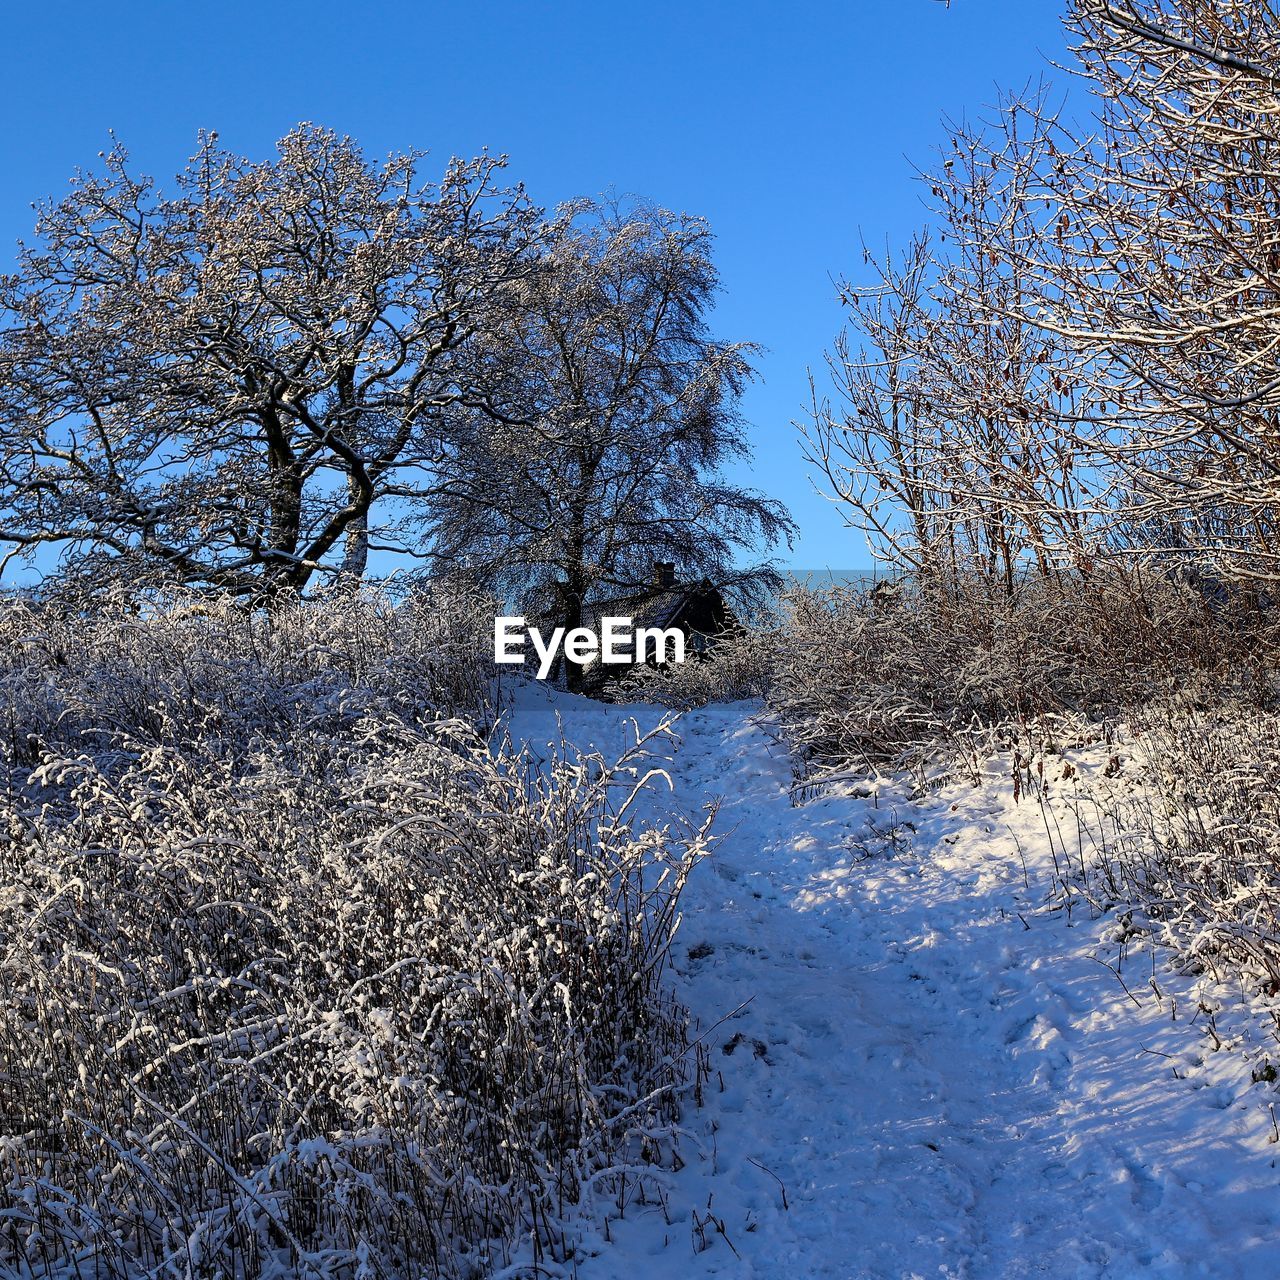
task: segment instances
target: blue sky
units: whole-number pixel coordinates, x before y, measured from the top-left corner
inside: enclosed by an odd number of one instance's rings
[[[12,5],[6,16],[6,107],[0,130],[0,270],[11,265],[14,241],[30,232],[33,201],[62,192],[76,166],[91,167],[113,128],[143,170],[165,180],[182,167],[200,127],[216,128],[224,145],[252,156],[268,156],[275,139],[304,119],[356,136],[371,153],[426,146],[438,161],[487,148],[510,155],[512,172],[541,204],[612,189],[706,216],[717,236],[724,291],[714,322],[720,336],[755,340],[769,349],[746,403],[756,463],[742,478],[789,503],[803,534],[787,563],[804,568],[856,568],[868,562],[864,544],[812,490],[791,423],[804,412],[808,366],[817,369],[841,322],[831,276],[858,273],[860,236],[874,246],[903,239],[924,215],[911,163],[929,161],[942,114],[980,116],[999,86],[1018,87],[1063,52],[1058,0],[850,0],[821,3],[706,2],[625,4],[581,0],[469,3],[253,3],[103,5],[53,2]]]

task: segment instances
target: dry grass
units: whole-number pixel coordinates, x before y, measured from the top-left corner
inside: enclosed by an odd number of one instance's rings
[[[1027,581],[1010,596],[978,580],[960,581],[943,589],[871,593],[842,588],[791,592],[775,630],[765,703],[793,748],[800,775],[816,779],[849,771],[910,768],[925,776],[932,767],[968,767],[975,772],[981,760],[1032,725],[1106,718],[1184,684],[1191,674],[1244,697],[1263,701],[1270,695],[1266,672],[1274,625],[1268,616],[1241,605],[1208,603],[1196,592],[1165,579],[1149,579],[1117,573],[1085,580]]]
[[[163,608],[143,616],[13,608],[5,615],[8,778],[0,834],[0,1273],[21,1277],[341,1277],[470,1276],[572,1254],[574,1215],[673,1158],[672,1121],[699,1068],[663,975],[681,887],[708,840],[707,831],[640,828],[628,804],[656,739],[639,740],[620,762],[565,750],[542,771],[482,732],[495,704],[490,669],[470,639],[464,609],[366,598],[290,607],[272,618]]]

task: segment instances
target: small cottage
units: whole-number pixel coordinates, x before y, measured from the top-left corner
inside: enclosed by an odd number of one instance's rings
[[[598,633],[604,618],[631,617],[636,628],[678,629],[684,634],[686,661],[698,661],[713,646],[717,638],[734,620],[719,590],[706,580],[677,583],[674,563],[660,562],[655,565],[649,587],[626,595],[589,602],[582,609],[582,625]],[[595,659],[583,669],[582,693],[607,697],[609,685],[624,679],[636,665],[605,665]]]

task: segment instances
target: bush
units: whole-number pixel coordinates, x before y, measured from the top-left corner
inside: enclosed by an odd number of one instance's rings
[[[648,702],[684,710],[709,704],[762,697],[768,691],[774,656],[774,633],[769,623],[749,627],[738,627],[721,634],[705,655],[691,656],[685,663],[635,667],[611,693],[616,701]]]
[[[177,746],[223,740],[232,747],[257,733],[285,745],[299,732],[336,731],[363,715],[388,715],[412,722],[456,715],[478,724],[492,724],[498,709],[491,645],[492,603],[473,591],[447,583],[412,592],[400,604],[382,590],[335,592],[316,598],[284,597],[271,612],[176,589],[143,598],[121,592],[91,602],[74,595],[33,601],[14,597],[0,604],[0,749],[13,765],[31,765],[46,751],[101,750],[122,737]]]
[[[1243,600],[1206,601],[1197,591],[1174,581],[1110,571],[1083,578],[1027,580],[1009,594],[980,579],[961,580],[942,590],[902,584],[869,592],[842,588],[788,593],[781,624],[775,629],[766,702],[795,750],[800,770],[813,777],[843,770],[902,767],[939,754],[979,759],[1010,728],[1048,717],[1095,718],[1114,714],[1184,682],[1192,672],[1253,697],[1270,696],[1265,657],[1272,647],[1270,617]]]
[[[666,1159],[679,1096],[697,1076],[683,1013],[666,992],[664,969],[683,881],[707,842],[706,831],[634,828],[625,800],[651,743],[644,739],[617,765],[564,750],[544,772],[453,713],[492,705],[481,667],[442,660],[436,644],[451,615],[350,600],[292,604],[269,619],[222,610],[91,617],[17,607],[0,622],[30,661],[7,660],[12,764],[0,828],[0,1271],[13,1276],[353,1277],[487,1274],[514,1259],[569,1255],[571,1207]],[[18,768],[18,756],[39,750],[35,769]]]
[[[1100,913],[1121,902],[1138,906],[1138,921],[1129,927],[1149,931],[1196,967],[1225,965],[1251,975],[1270,996],[1280,992],[1280,712],[1193,686],[1134,711],[1125,747],[1103,776],[1091,779],[1077,798],[1079,845],[1058,859],[1065,894],[1088,896]]]

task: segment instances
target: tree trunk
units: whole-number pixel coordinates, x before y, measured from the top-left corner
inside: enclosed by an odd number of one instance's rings
[[[358,581],[362,579],[367,570],[369,545],[368,512],[363,511],[351,520],[345,532],[344,556],[341,570],[343,578]]]

